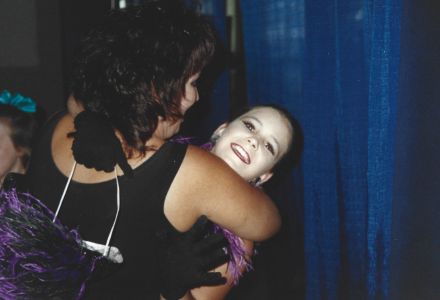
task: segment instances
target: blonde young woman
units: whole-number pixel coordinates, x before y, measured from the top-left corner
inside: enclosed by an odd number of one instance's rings
[[[214,133],[212,139],[212,145],[206,145],[212,152],[223,160],[243,178],[253,186],[260,186],[272,178],[277,165],[281,162],[286,163],[293,153],[299,149],[290,149],[299,136],[297,125],[293,118],[283,109],[272,106],[256,106],[228,123],[222,124]],[[253,240],[239,238],[230,231],[214,225],[215,232],[222,232],[229,240],[228,250],[230,257],[228,262],[214,270],[220,272],[228,279],[226,284],[212,287],[202,287],[191,290],[183,299],[210,300],[218,300],[223,299],[233,286],[237,284],[241,275],[251,268],[251,257],[253,253]]]

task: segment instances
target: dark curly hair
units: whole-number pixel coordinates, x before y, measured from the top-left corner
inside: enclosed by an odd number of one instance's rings
[[[145,145],[156,129],[159,116],[170,119],[177,119],[182,117],[180,110],[180,100],[184,94],[186,81],[193,75],[201,71],[213,56],[215,48],[215,37],[209,23],[194,11],[188,10],[182,2],[177,0],[151,0],[142,5],[119,10],[112,10],[105,17],[102,23],[90,31],[83,40],[73,66],[71,89],[73,97],[83,105],[85,109],[105,116],[122,135],[128,147],[139,151],[143,154],[147,149]]]
[[[2,104],[0,107],[0,122],[5,125],[9,127],[10,131],[10,137],[13,143],[15,148],[22,150],[24,154],[21,157],[21,161],[24,167],[27,168],[31,152],[32,146],[34,142],[38,129],[40,125],[38,120],[35,114],[23,112],[14,106],[10,105],[6,105]]]

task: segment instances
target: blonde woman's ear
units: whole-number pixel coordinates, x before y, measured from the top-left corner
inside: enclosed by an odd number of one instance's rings
[[[267,172],[259,176],[259,180],[257,181],[256,185],[259,186],[268,181],[273,175],[273,173],[271,172]]]
[[[224,130],[227,128],[228,124],[229,123],[223,123],[215,130],[211,137],[211,141],[215,142],[218,138],[222,136]]]

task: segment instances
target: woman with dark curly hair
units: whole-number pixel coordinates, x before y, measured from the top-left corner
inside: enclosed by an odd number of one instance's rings
[[[74,65],[71,94],[67,103],[68,109],[50,120],[34,150],[28,174],[32,193],[55,212],[55,216],[70,228],[77,228],[87,248],[101,253],[117,266],[115,270],[90,283],[84,297],[92,299],[158,299],[160,293],[168,299],[179,298],[196,285],[175,278],[178,272],[197,277],[200,273],[189,274],[191,268],[180,267],[164,275],[161,266],[175,259],[160,260],[169,250],[164,251],[158,238],[165,231],[187,232],[201,215],[246,239],[258,241],[268,238],[278,230],[280,223],[278,211],[269,198],[259,189],[251,186],[220,159],[206,151],[193,146],[166,141],[178,131],[186,111],[199,100],[197,81],[202,70],[211,59],[215,49],[214,35],[208,23],[177,0],[146,1],[145,6],[113,11],[87,35],[83,42]],[[178,281],[182,285],[178,288],[169,283]],[[208,265],[204,260],[195,265]],[[195,253],[202,253],[204,249],[197,249]],[[211,284],[223,282],[216,279]],[[177,252],[192,252],[188,249]]]

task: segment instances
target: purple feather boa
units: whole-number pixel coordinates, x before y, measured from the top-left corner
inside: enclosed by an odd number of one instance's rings
[[[88,253],[81,247],[81,238],[76,230],[69,230],[58,221],[52,223],[53,213],[42,203],[30,194],[17,192],[14,188],[8,191],[0,190],[0,299],[10,300],[15,299],[80,299],[84,292],[86,282],[95,268],[95,264],[99,258]]]
[[[233,280],[234,285],[237,285],[240,279],[244,273],[253,269],[251,261],[247,257],[246,252],[243,240],[239,237],[230,231],[219,226],[214,223],[213,229],[214,233],[221,232],[225,236],[229,243],[228,250],[229,255],[230,259],[228,263],[228,271],[231,276]],[[196,139],[189,137],[176,137],[171,140],[174,142],[185,144],[190,144]],[[210,141],[199,146],[200,147],[208,151],[211,151],[214,145],[214,142]]]
[[[228,247],[228,253],[230,257],[228,264],[228,269],[227,269],[233,280],[234,285],[238,284],[241,277],[244,273],[253,269],[251,261],[247,257],[245,248],[243,240],[239,237],[230,231],[219,226],[214,224],[213,229],[214,233],[221,232],[225,236],[229,243]]]

